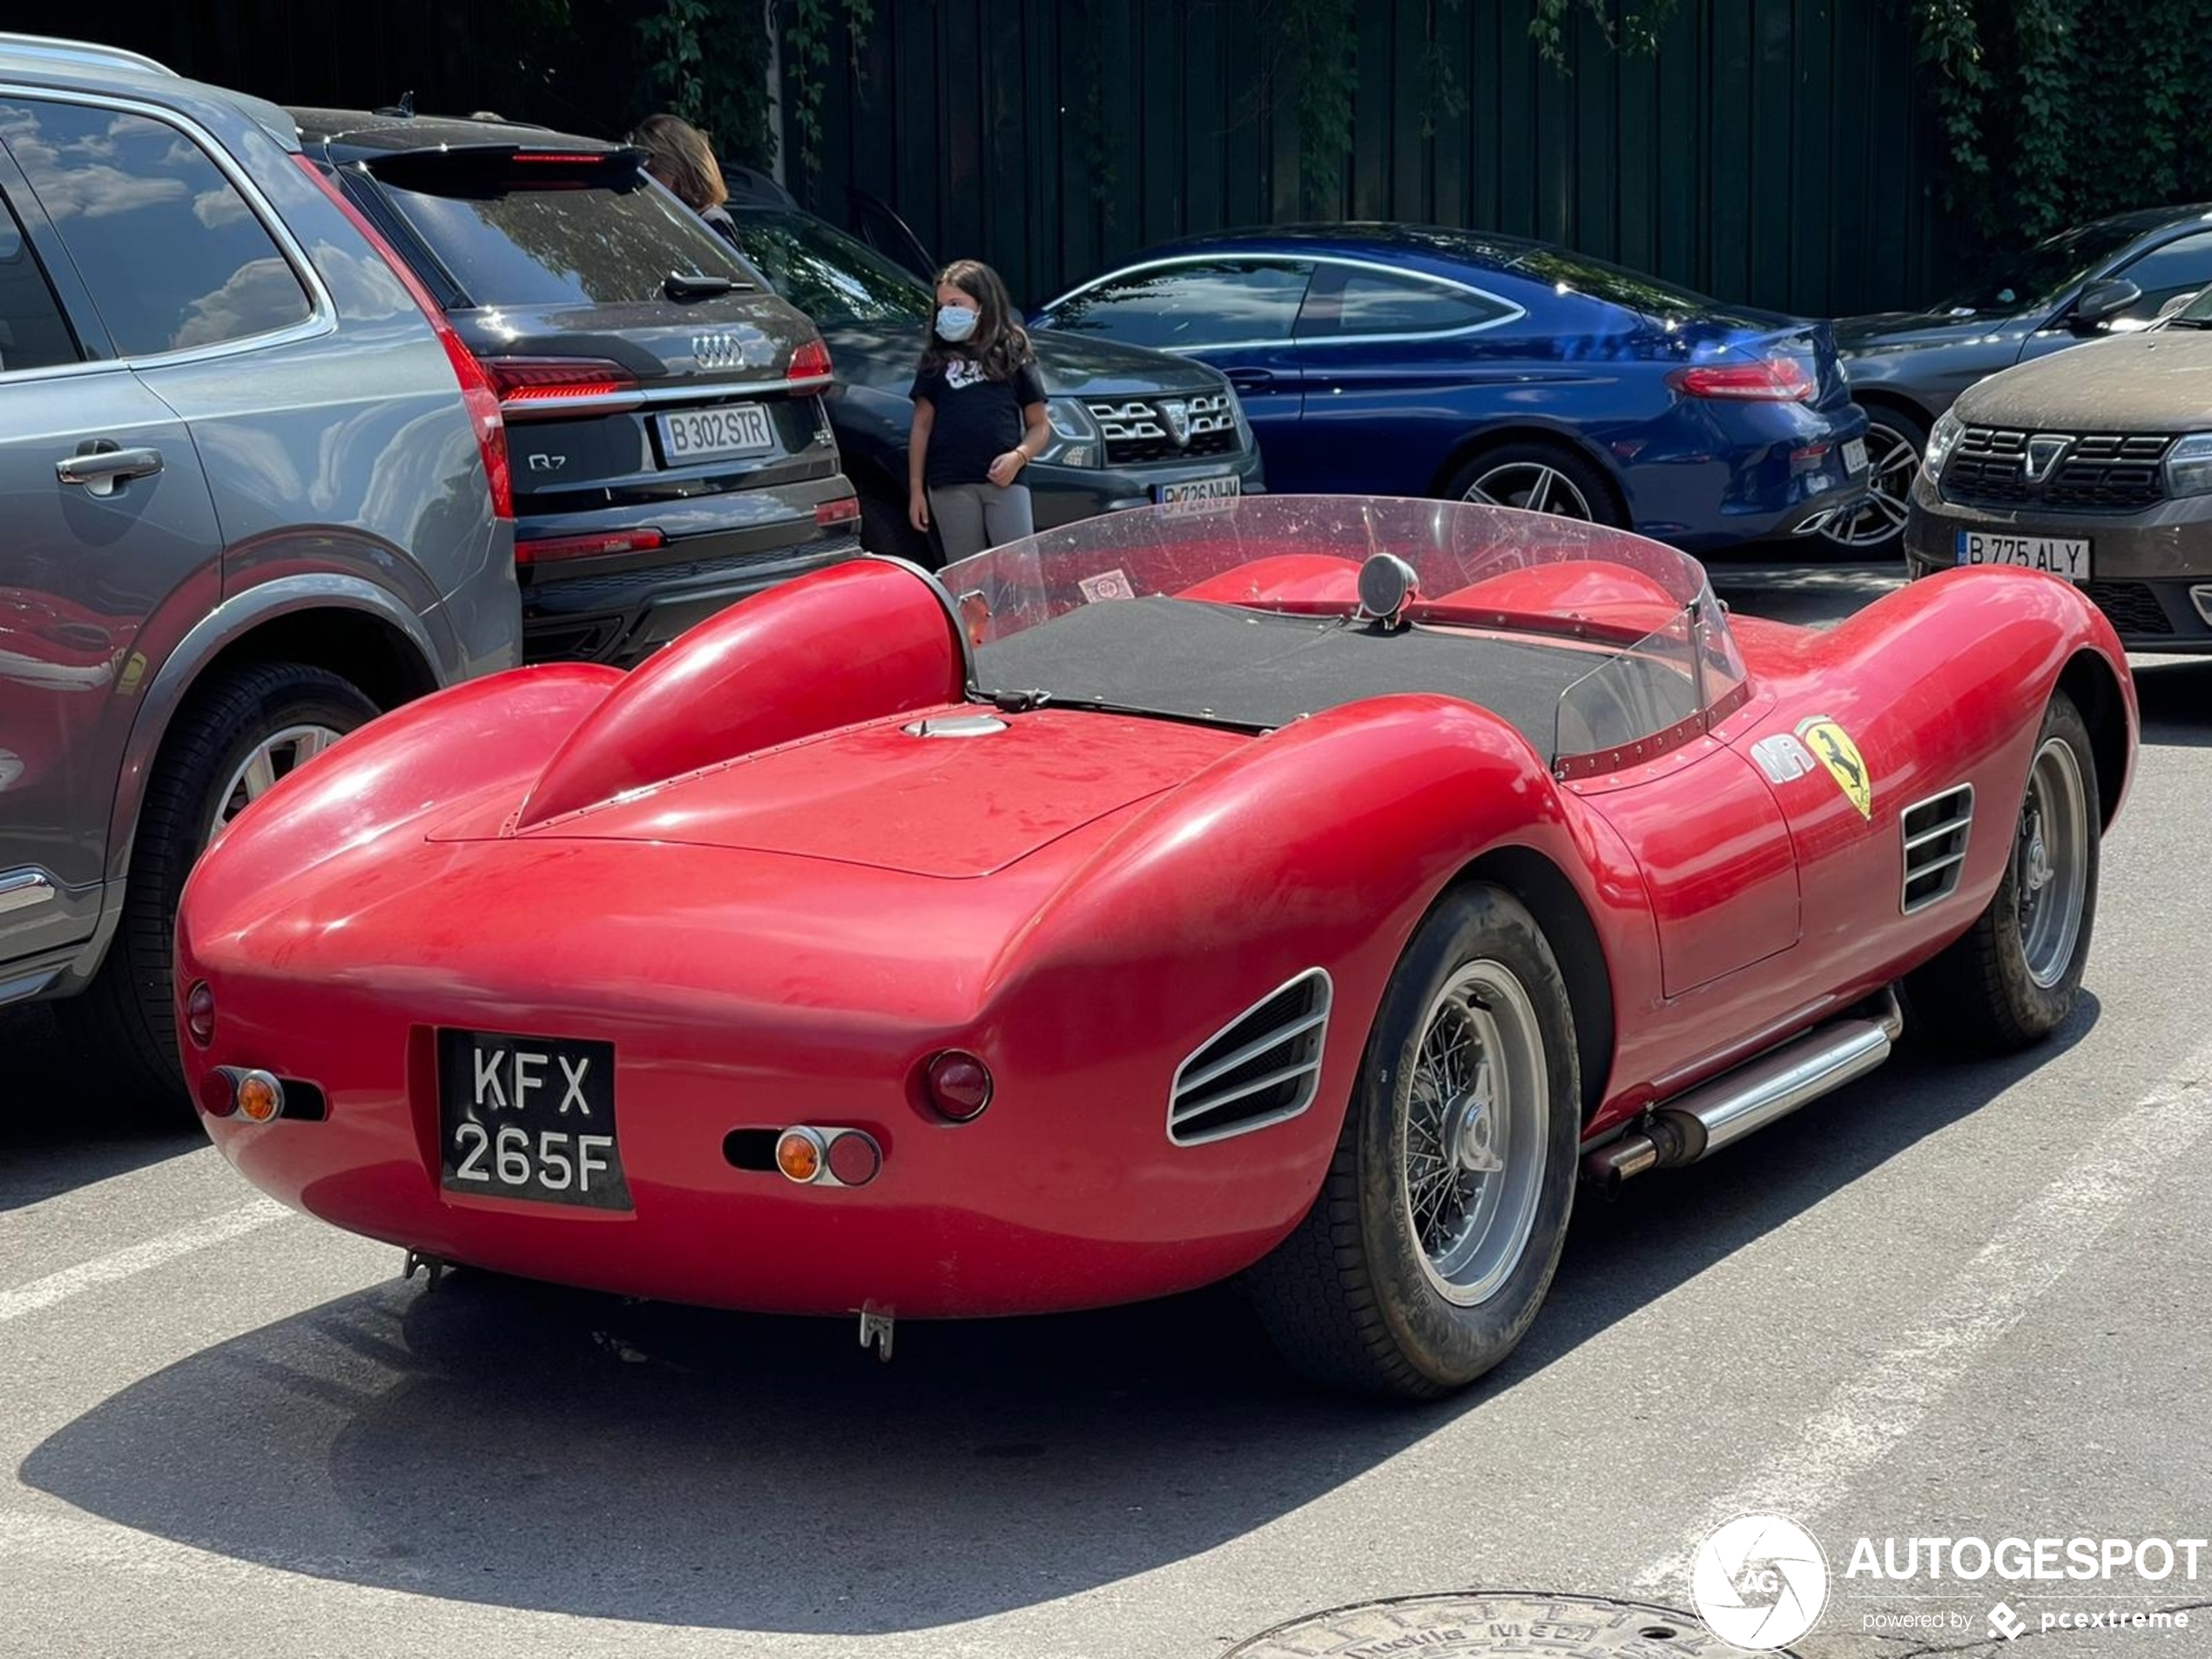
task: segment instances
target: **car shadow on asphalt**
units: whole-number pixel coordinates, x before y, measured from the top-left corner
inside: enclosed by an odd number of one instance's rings
[[[1078,1316],[899,1328],[891,1364],[863,1354],[851,1324],[723,1315],[456,1272],[428,1293],[421,1281],[385,1283],[206,1350],[111,1397],[36,1447],[19,1471],[24,1483],[118,1523],[227,1556],[349,1582],[520,1608],[736,1629],[851,1635],[934,1628],[1114,1584],[1215,1548],[1307,1504],[1497,1401],[1614,1325],[2020,1082],[2052,1052],[1970,1065],[1907,1049],[1882,1071],[1691,1170],[1643,1177],[1611,1204],[1585,1195],[1550,1301],[1517,1354],[1476,1388],[1441,1404],[1411,1408],[1310,1393],[1285,1378],[1232,1290]],[[2079,1042],[2099,1015],[2086,995],[2059,1044]]]
[[[171,1122],[156,1113],[130,1113],[106,1104],[87,1085],[90,1068],[44,1007],[0,1008],[0,1074],[7,1080],[0,1101],[0,1213],[25,1206],[208,1146],[187,1104],[179,1101]]]
[[[2146,746],[2212,746],[2212,658],[2154,660],[2137,657],[2133,664],[2141,717],[2141,740]]]

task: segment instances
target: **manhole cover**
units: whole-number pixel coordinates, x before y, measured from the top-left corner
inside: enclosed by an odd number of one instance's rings
[[[1746,1652],[1717,1638],[1689,1615],[1651,1605],[1594,1597],[1520,1592],[1468,1592],[1372,1602],[1306,1616],[1258,1635],[1230,1650],[1223,1659],[1490,1659],[1494,1655],[1525,1659],[1723,1659]]]

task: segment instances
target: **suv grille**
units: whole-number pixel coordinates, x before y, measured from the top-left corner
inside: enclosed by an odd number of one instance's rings
[[[1182,1062],[1171,1085],[1168,1128],[1170,1141],[1180,1145],[1196,1144],[1280,1122],[1306,1109],[1317,1090],[1332,990],[1328,974],[1317,967],[1298,976],[1243,1014]]]
[[[1969,427],[1963,432],[1944,469],[1940,489],[1945,499],[1959,504],[2006,507],[2032,505],[2077,510],[2121,512],[2141,509],[2166,498],[2161,462],[2174,440],[2163,435],[2045,435],[2014,429]],[[2046,478],[2039,482],[2028,480],[2027,470],[2031,437],[2050,437],[2067,446]]]
[[[1241,448],[1235,417],[1227,393],[1170,397],[1088,401],[1086,408],[1100,426],[1108,464],[1130,464],[1231,454]]]

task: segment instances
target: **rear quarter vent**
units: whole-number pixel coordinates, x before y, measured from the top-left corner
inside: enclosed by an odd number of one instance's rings
[[[1312,1103],[1318,1088],[1332,987],[1326,971],[1317,968],[1306,971],[1258,1001],[1192,1053],[1179,1067],[1171,1087],[1168,1121],[1169,1139],[1177,1145],[1195,1145],[1265,1127],[1300,1114]]]

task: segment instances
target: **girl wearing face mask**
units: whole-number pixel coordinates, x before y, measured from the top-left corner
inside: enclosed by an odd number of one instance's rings
[[[992,268],[975,260],[958,260],[943,269],[936,282],[936,307],[911,395],[914,408],[909,449],[909,517],[915,529],[925,533],[934,520],[948,563],[1033,533],[1030,493],[1019,481],[1023,468],[1051,442],[1043,386],[1026,332],[1013,320],[1005,286]]]

